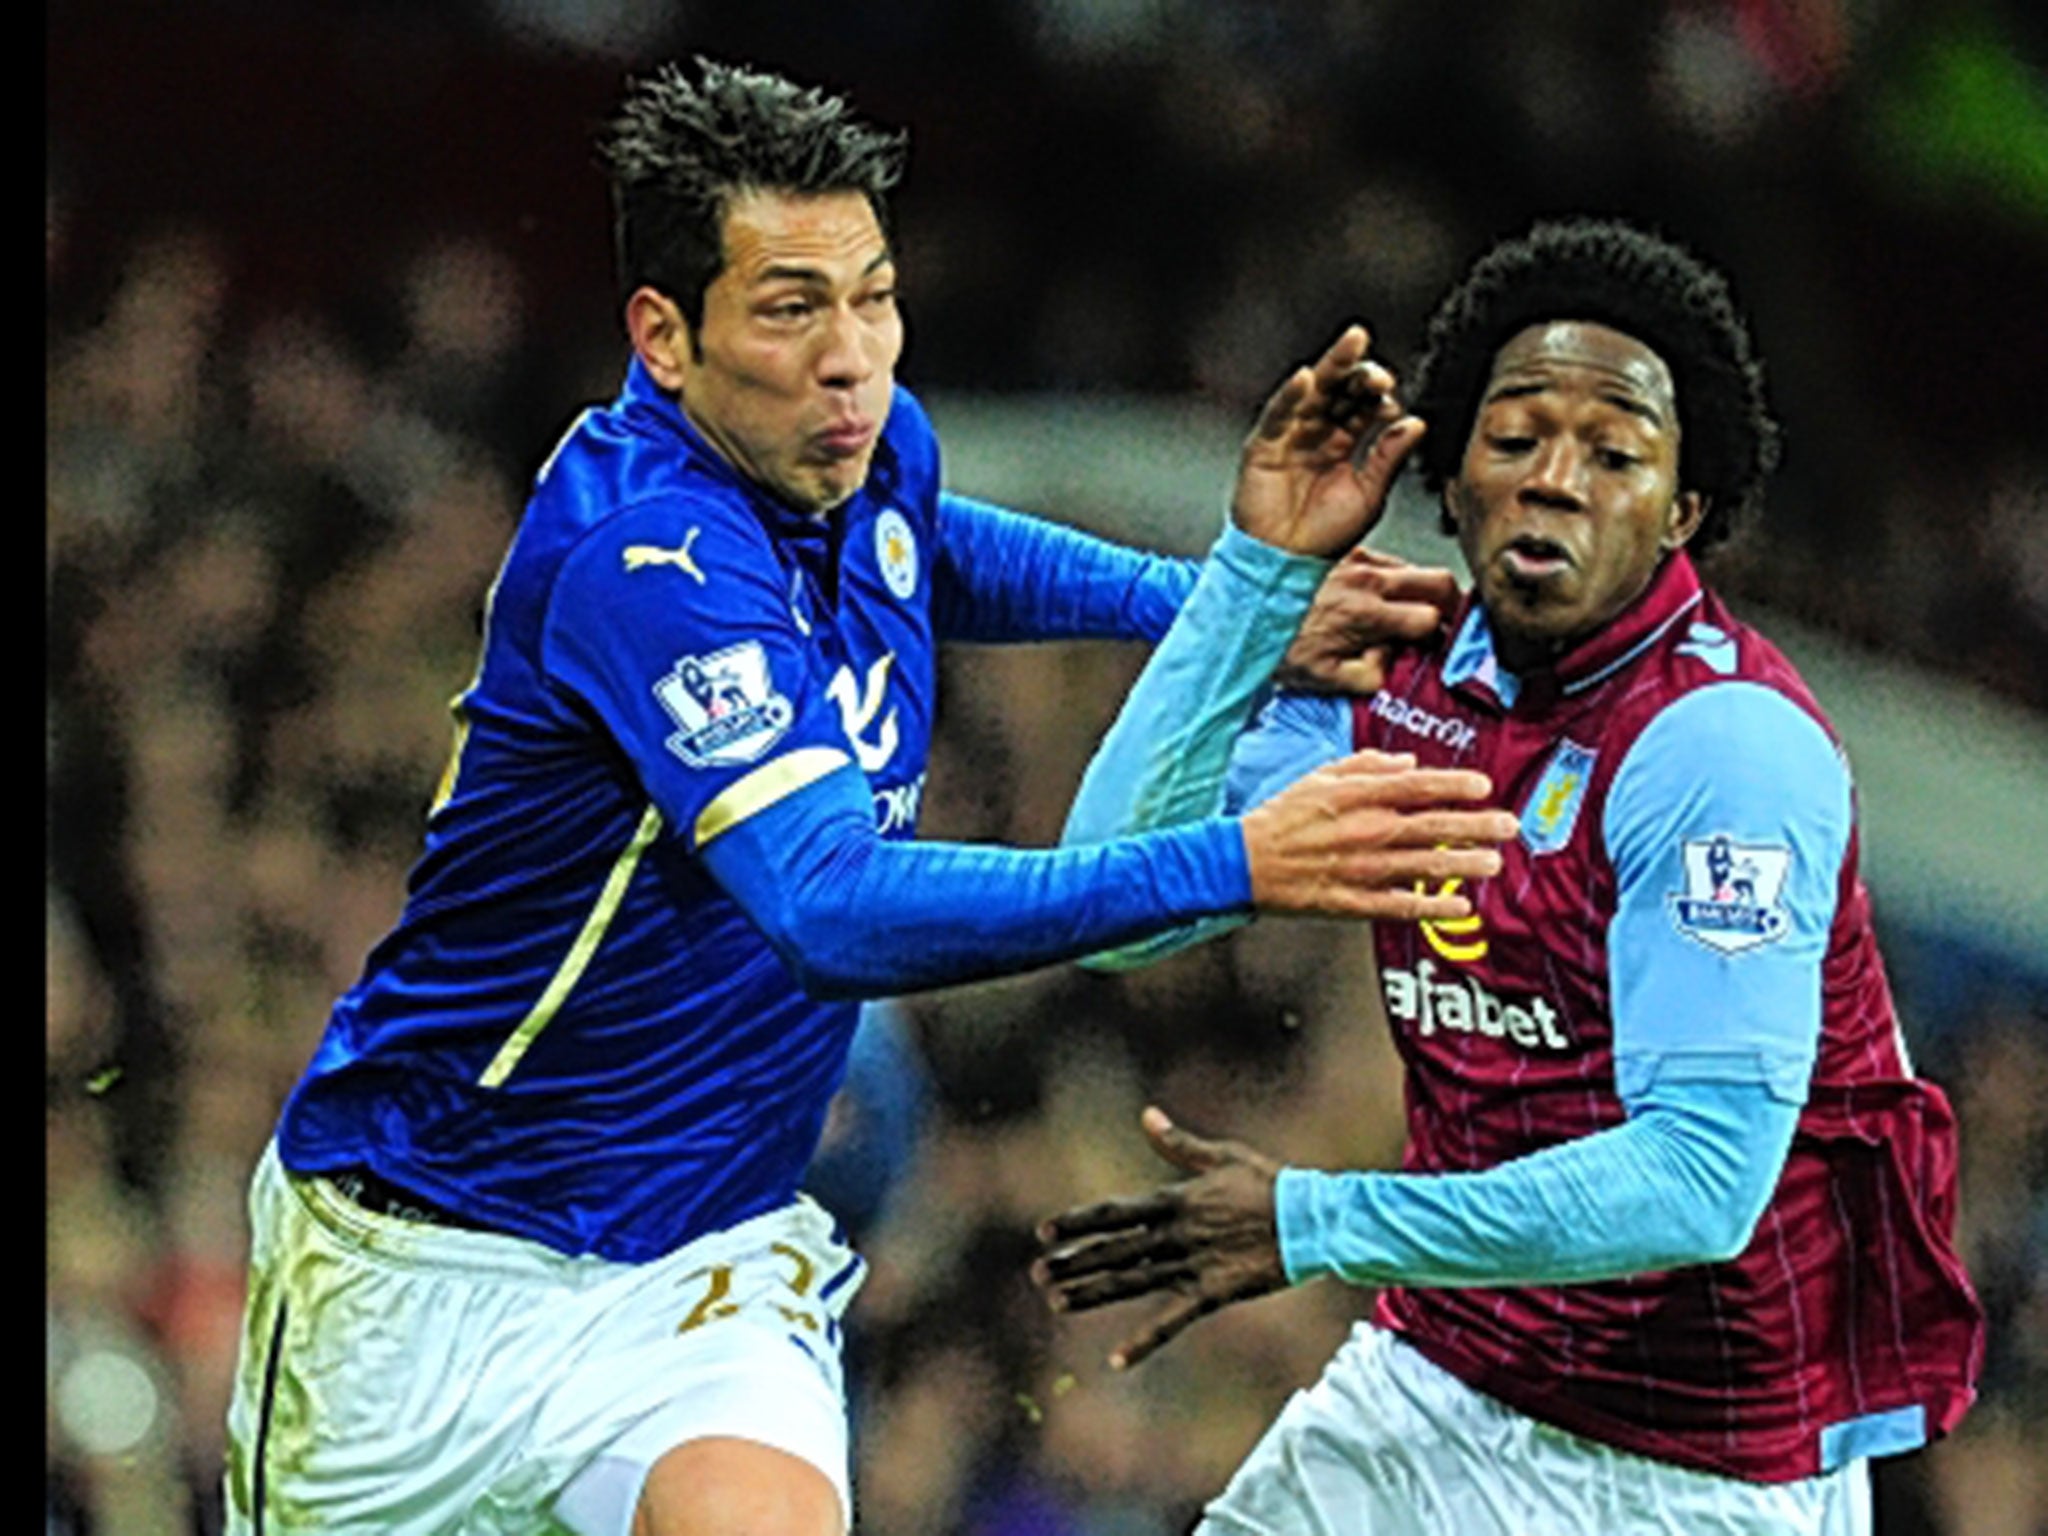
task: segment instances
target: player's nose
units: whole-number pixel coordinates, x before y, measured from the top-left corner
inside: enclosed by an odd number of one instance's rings
[[[850,388],[867,382],[874,377],[880,365],[874,349],[869,345],[865,327],[850,306],[841,305],[834,308],[828,320],[823,345],[817,358],[820,381],[830,388]]]
[[[1526,502],[1547,507],[1575,510],[1584,506],[1583,477],[1586,457],[1570,439],[1556,438],[1541,444],[1531,458],[1517,495]]]

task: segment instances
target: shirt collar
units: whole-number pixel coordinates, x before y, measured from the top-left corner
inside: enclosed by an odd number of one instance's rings
[[[1533,703],[1582,693],[1624,668],[1702,600],[1702,586],[1688,555],[1681,549],[1664,560],[1643,593],[1616,618],[1563,655],[1552,667],[1523,677],[1507,670],[1499,661],[1488,616],[1475,595],[1467,598],[1467,609],[1457,627],[1441,673],[1445,686],[1490,699],[1500,710],[1511,710],[1527,694]]]
[[[1495,649],[1488,617],[1484,607],[1473,601],[1457,630],[1443,666],[1442,674],[1445,685],[1452,688],[1469,685],[1491,693],[1502,709],[1511,709],[1520,693],[1520,679],[1500,665]]]
[[[679,439],[693,462],[718,479],[752,490],[755,486],[712,446],[682,409],[678,398],[658,385],[636,354],[629,362],[619,401],[625,415],[637,425]]]
[[[682,409],[678,399],[655,382],[637,355],[630,360],[619,400],[626,416],[636,424],[661,432],[680,441],[692,466],[718,482],[740,491],[761,521],[779,537],[799,542],[825,541],[837,520],[828,514],[809,514],[791,507],[750,478],[713,447]]]

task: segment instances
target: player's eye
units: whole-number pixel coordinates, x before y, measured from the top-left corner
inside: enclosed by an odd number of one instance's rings
[[[762,314],[772,320],[782,322],[795,322],[809,317],[817,309],[815,302],[807,298],[791,298],[774,302],[764,307]]]
[[[857,301],[862,308],[874,311],[885,310],[896,303],[896,291],[892,288],[882,288],[863,293]]]
[[[1615,448],[1601,448],[1596,451],[1596,462],[1604,469],[1617,472],[1627,471],[1642,461],[1637,456]]]
[[[1522,454],[1532,451],[1536,445],[1535,440],[1532,436],[1511,434],[1495,434],[1489,438],[1489,446],[1499,453],[1510,455]]]

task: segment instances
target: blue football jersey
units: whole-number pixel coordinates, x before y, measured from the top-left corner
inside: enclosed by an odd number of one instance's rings
[[[843,1073],[859,1005],[803,994],[755,926],[704,871],[696,850],[720,832],[851,762],[867,775],[884,837],[914,834],[936,695],[931,610],[939,497],[938,447],[922,407],[899,387],[864,490],[828,516],[805,516],[774,500],[714,453],[635,362],[616,401],[581,416],[545,465],[489,598],[479,671],[456,705],[458,740],[397,925],[373,950],[285,1105],[277,1137],[285,1165],[305,1173],[362,1165],[453,1210],[560,1250],[638,1262],[786,1201],[796,1191]]]

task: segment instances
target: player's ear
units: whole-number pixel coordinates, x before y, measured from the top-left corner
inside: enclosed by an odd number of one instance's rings
[[[680,394],[685,379],[688,361],[694,356],[689,324],[676,303],[660,290],[644,285],[636,289],[626,302],[625,321],[632,348],[654,382],[667,392]]]
[[[1685,491],[1675,497],[1667,514],[1661,545],[1668,550],[1675,550],[1684,546],[1697,531],[1709,508],[1709,501],[1701,492]]]

